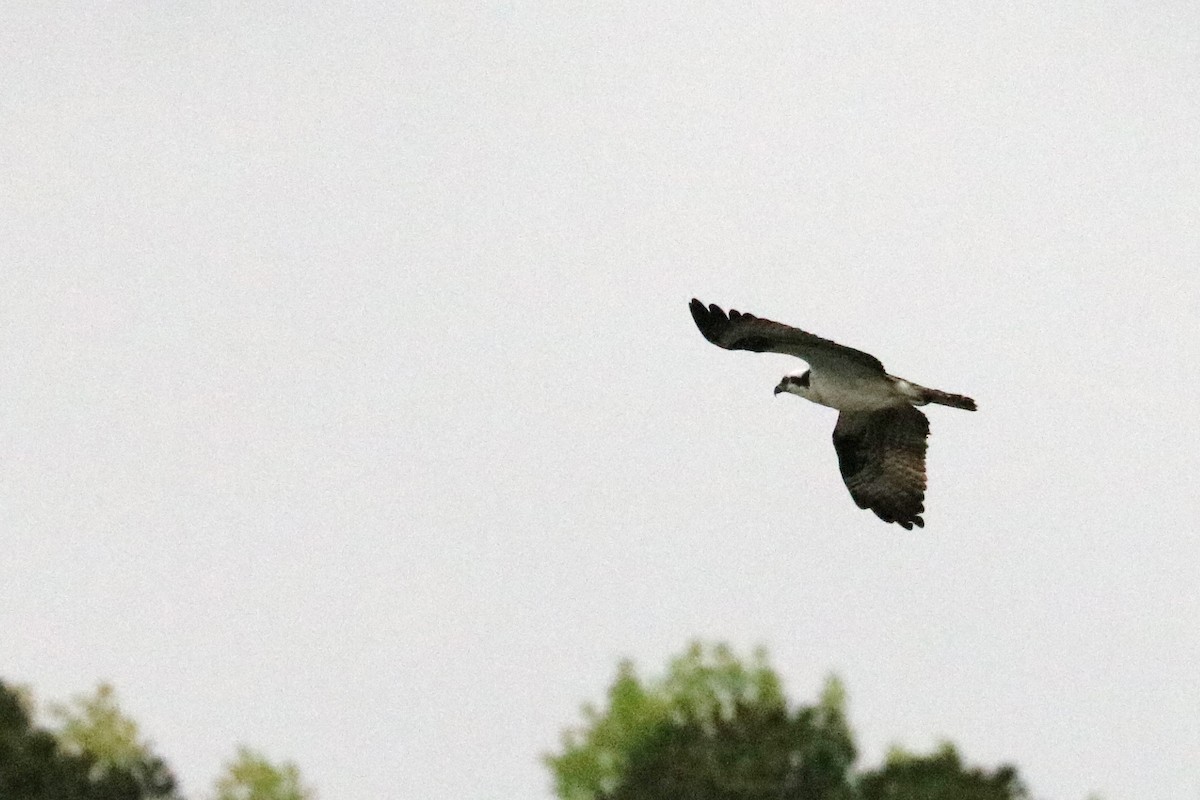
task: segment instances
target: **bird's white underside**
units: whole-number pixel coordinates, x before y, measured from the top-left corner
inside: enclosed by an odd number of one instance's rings
[[[886,375],[876,377],[863,374],[842,374],[811,368],[808,387],[791,383],[784,390],[816,403],[842,411],[869,411],[908,405],[921,404],[919,396],[907,381]]]

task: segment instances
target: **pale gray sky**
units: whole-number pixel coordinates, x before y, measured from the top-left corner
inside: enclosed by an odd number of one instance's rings
[[[1039,796],[1054,800],[1192,800],[1200,796],[1200,445],[1196,413],[1200,351],[1200,14],[1192,3],[510,3],[375,3],[314,10],[283,3],[8,3],[0,12],[0,420],[1,674],[59,700],[107,678],[195,795],[241,741],[297,762],[327,800],[549,798],[549,778],[538,760],[587,699],[599,699],[623,655],[652,673],[695,636],[768,647],[795,700],[811,701],[828,670],[844,676],[865,763],[897,741],[921,749],[949,736],[973,761],[1014,761]],[[685,307],[692,296],[792,323],[876,354],[894,374],[978,398],[978,414],[933,407],[927,529],[908,533],[855,508],[836,473],[831,411],[770,391],[794,359],[720,351],[702,340]]]

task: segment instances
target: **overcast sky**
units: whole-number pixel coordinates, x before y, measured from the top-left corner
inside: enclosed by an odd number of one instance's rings
[[[325,800],[550,798],[550,779],[539,761],[586,700],[600,700],[622,656],[653,674],[694,637],[767,647],[794,700],[811,702],[830,670],[843,676],[865,765],[896,742],[923,749],[948,736],[976,763],[1015,762],[1038,796],[1053,800],[1194,800],[1200,796],[1200,378],[1200,11],[1188,3],[509,3],[377,3],[313,10],[286,3],[7,3],[0,12],[0,489],[0,676],[59,700],[108,680],[194,796],[203,793],[239,741],[295,761]],[[933,406],[926,529],[907,532],[856,508],[841,482],[830,438],[835,412],[771,390],[795,359],[723,351],[703,341],[685,307],[691,296],[798,325],[877,355],[892,373],[979,400],[978,414]]]

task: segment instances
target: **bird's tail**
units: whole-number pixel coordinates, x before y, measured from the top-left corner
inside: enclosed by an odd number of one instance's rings
[[[972,398],[965,396],[941,391],[924,387],[920,387],[926,402],[944,405],[970,411],[975,411],[977,407],[975,402]]]

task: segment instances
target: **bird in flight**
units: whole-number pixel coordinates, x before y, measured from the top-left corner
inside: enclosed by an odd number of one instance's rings
[[[725,349],[783,353],[805,360],[810,369],[785,375],[773,392],[790,393],[840,411],[832,436],[841,474],[854,502],[862,509],[869,509],[882,520],[911,530],[913,526],[923,527],[924,495],[926,484],[925,459],[929,429],[928,418],[914,407],[933,403],[971,411],[977,410],[974,399],[925,387],[888,374],[878,358],[787,325],[731,310],[728,314],[716,305],[707,306],[693,298],[689,308],[697,326],[707,340]]]

